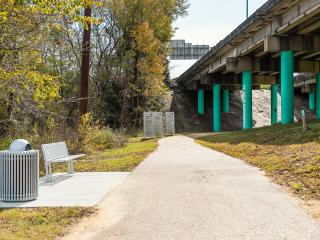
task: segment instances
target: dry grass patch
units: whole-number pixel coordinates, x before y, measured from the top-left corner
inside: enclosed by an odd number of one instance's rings
[[[96,211],[92,208],[40,208],[36,209],[22,209],[0,210],[0,240],[23,240],[28,239],[32,240],[45,239],[49,240],[64,236],[67,227],[75,223],[83,217],[91,215]]]
[[[241,131],[203,137],[198,139],[197,142],[205,146],[222,152],[234,157],[242,159],[253,165],[263,169],[267,175],[272,177],[276,183],[289,187],[295,193],[304,199],[320,200],[320,122],[314,122],[309,125],[311,130],[303,131],[300,123],[293,124],[288,126],[277,125],[258,129],[254,129],[247,131]]]

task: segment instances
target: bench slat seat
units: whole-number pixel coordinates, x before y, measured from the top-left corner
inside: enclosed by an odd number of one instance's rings
[[[86,154],[69,155],[69,152],[67,147],[66,142],[58,142],[56,143],[44,144],[41,146],[45,162],[46,172],[46,177],[47,181],[52,181],[52,170],[51,163],[58,163],[67,162],[68,166],[68,173],[70,174],[74,173],[73,166],[73,160],[75,160],[84,156]]]
[[[78,158],[85,156],[85,154],[80,154],[76,155],[72,155],[68,156],[55,159],[50,160],[50,162],[59,162],[57,163],[61,162],[64,162],[77,159]]]

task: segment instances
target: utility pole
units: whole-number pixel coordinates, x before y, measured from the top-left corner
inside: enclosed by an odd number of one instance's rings
[[[246,0],[246,18],[250,17],[249,16],[249,0]]]
[[[90,41],[91,25],[90,21],[86,21],[84,24],[83,38],[82,47],[82,54],[81,71],[81,75],[80,96],[80,115],[86,114],[88,111],[89,86],[90,54]],[[91,16],[91,9],[92,8],[88,7],[84,9],[84,16],[90,18]]]

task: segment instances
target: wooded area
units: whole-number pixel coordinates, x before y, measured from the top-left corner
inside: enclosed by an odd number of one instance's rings
[[[66,1],[50,0],[0,0],[0,132],[2,136],[21,136],[25,133],[43,135],[53,129],[57,129],[65,135],[69,128],[78,129],[80,114],[79,110],[82,49],[83,30],[91,30],[91,45],[90,52],[89,110],[94,121],[98,121],[101,125],[116,128],[136,129],[140,127],[143,111],[148,110],[155,111],[161,109],[167,88],[164,83],[169,76],[168,67],[169,42],[173,33],[172,23],[177,17],[185,15],[188,7],[187,0],[70,0]],[[92,17],[84,17],[84,8],[92,9]]]

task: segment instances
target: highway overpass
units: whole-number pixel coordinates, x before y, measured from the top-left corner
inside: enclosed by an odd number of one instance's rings
[[[301,87],[303,91],[308,91],[310,95],[310,106],[315,106],[316,115],[320,120],[320,0],[269,0],[259,9],[224,39],[208,52],[198,61],[178,78],[177,82],[180,89],[187,91],[197,91],[198,103],[198,114],[204,114],[204,92],[209,90],[213,92],[213,130],[218,133],[221,129],[221,111],[228,111],[229,95],[229,90],[242,90],[243,108],[243,129],[252,129],[252,89],[258,89],[263,85],[270,85],[271,99],[270,105],[271,109],[271,124],[278,123],[277,94],[279,88],[281,93],[281,124],[288,124],[294,122],[294,73],[314,73],[316,81],[305,82],[308,86],[295,85]]]

